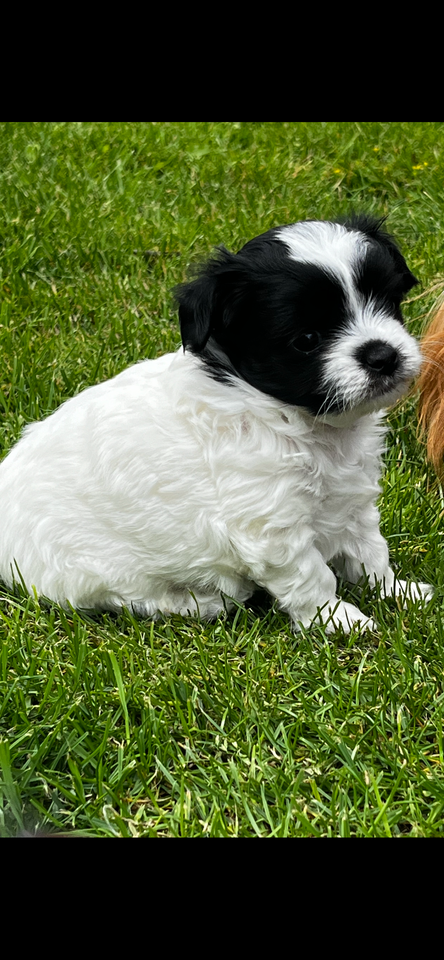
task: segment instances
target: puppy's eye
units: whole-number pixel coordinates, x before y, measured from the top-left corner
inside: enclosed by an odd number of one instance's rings
[[[305,353],[309,353],[317,348],[321,341],[321,337],[319,333],[315,331],[305,331],[292,341],[292,347],[298,351]]]

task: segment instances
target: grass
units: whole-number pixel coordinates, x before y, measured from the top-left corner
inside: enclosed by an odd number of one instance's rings
[[[265,596],[212,625],[173,617],[155,623],[105,615],[92,619],[0,590],[0,836],[36,828],[110,837],[407,837],[444,835],[443,680],[444,634],[441,617],[444,572],[442,498],[417,440],[414,397],[393,411],[381,504],[382,526],[400,575],[433,582],[437,589],[430,607],[401,609],[396,601],[382,601],[365,592],[359,604],[380,623],[379,634],[326,637],[320,626],[294,637],[286,620]],[[271,226],[309,217],[331,217],[362,209],[388,217],[388,228],[397,236],[411,268],[421,282],[404,310],[410,330],[419,334],[429,310],[442,290],[444,130],[442,123],[225,122],[125,123],[25,122],[0,125],[0,448],[5,454],[27,422],[45,416],[67,397],[139,360],[175,348],[180,340],[170,289],[186,277],[189,267],[222,242],[231,250]]]

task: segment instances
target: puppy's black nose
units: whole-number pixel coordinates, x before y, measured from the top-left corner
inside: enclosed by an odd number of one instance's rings
[[[383,341],[377,340],[373,340],[364,345],[359,349],[357,357],[358,361],[365,367],[376,373],[388,375],[393,375],[399,364],[399,355],[397,350],[389,344]]]

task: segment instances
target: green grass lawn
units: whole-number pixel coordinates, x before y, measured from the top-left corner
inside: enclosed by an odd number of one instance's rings
[[[295,637],[287,620],[265,596],[214,625],[176,617],[154,622],[104,615],[92,620],[0,589],[0,836],[14,836],[23,829],[74,830],[87,835],[121,837],[175,836],[406,837],[444,835],[443,679],[444,637],[441,616],[444,572],[442,492],[425,464],[423,447],[417,440],[415,400],[409,397],[392,414],[381,502],[382,527],[400,576],[433,582],[437,593],[429,606],[404,608],[365,592],[359,606],[379,622],[379,633],[329,637],[317,626]],[[234,250],[271,226],[308,218],[333,218],[357,209],[388,216],[387,228],[396,236],[414,274],[421,280],[404,310],[409,329],[418,335],[444,284],[444,123],[320,122],[18,123],[0,124],[0,453],[5,454],[28,422],[46,415],[68,397],[140,360],[176,348],[180,338],[171,289],[219,242]]]

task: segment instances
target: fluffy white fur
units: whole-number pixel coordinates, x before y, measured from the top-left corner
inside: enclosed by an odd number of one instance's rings
[[[353,317],[326,354],[324,376],[330,396],[343,395],[343,411],[332,415],[327,408],[317,416],[262,392],[240,377],[229,374],[221,381],[210,375],[200,357],[186,350],[137,364],[107,382],[90,388],[67,402],[44,421],[27,427],[22,438],[0,465],[0,576],[8,586],[17,581],[58,603],[78,608],[118,610],[125,606],[144,617],[155,617],[158,611],[214,617],[233,599],[244,603],[257,585],[264,587],[290,616],[296,629],[321,616],[328,628],[374,625],[356,607],[337,598],[334,568],[353,583],[365,572],[382,590],[416,598],[430,595],[428,586],[396,582],[390,566],[387,545],[379,531],[377,500],[383,430],[377,408],[397,397],[420,368],[418,345],[400,323],[369,303],[364,304],[355,289],[353,266],[365,241],[360,234],[335,229],[333,246],[320,237],[299,236],[293,226],[280,235],[293,257],[304,256],[334,272],[348,293]],[[355,347],[379,337],[382,323],[385,337],[402,355],[402,375],[383,399],[368,395],[368,376],[355,359]]]

